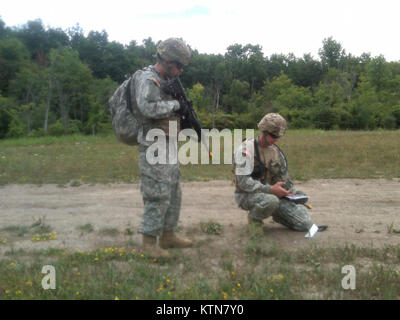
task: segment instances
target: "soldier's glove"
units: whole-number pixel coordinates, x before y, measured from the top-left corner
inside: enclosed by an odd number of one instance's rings
[[[189,99],[187,101],[181,100],[179,100],[180,106],[180,107],[177,112],[179,115],[183,116],[187,116],[189,114],[190,110],[190,105],[192,102],[193,101]]]

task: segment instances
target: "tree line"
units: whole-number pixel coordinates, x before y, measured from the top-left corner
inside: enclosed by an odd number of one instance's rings
[[[268,57],[263,54],[261,45],[235,44],[228,47],[224,55],[204,54],[192,49],[192,58],[181,77],[204,128],[254,128],[261,117],[268,112],[280,112],[289,122],[290,128],[305,128],[371,130],[379,128],[394,129],[400,128],[400,61],[386,61],[383,55],[372,57],[367,53],[357,56],[347,53],[340,43],[330,37],[323,40],[317,59],[310,54],[305,54],[300,58],[292,54],[273,54]],[[129,75],[143,67],[154,63],[157,44],[150,37],[138,44],[135,40],[126,45],[110,40],[106,31],[90,31],[86,36],[79,25],[63,30],[44,26],[41,20],[28,21],[24,26],[8,27],[0,17],[0,138],[27,136],[58,135],[74,133],[89,134],[107,133],[112,130],[107,100],[119,84]]]

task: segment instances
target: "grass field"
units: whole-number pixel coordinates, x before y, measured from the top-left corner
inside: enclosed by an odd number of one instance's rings
[[[350,245],[332,248],[315,247],[288,252],[279,250],[267,240],[260,229],[247,226],[243,236],[243,242],[240,249],[219,252],[215,250],[208,251],[207,246],[201,246],[194,255],[180,254],[180,250],[172,250],[172,259],[153,259],[131,246],[113,246],[86,251],[51,248],[33,251],[11,250],[0,261],[0,299],[188,299],[238,300],[257,299],[277,300],[288,299],[400,299],[400,247],[388,246],[382,249],[360,248]],[[41,271],[43,266],[51,264],[56,270],[56,290],[44,290],[42,286],[44,275]],[[342,283],[346,273],[342,268],[350,264],[357,270],[355,290],[344,290]],[[212,238],[224,235],[212,235],[208,241],[213,242]],[[210,263],[211,256],[217,263]]]
[[[0,184],[21,183],[42,184],[46,183],[65,184],[71,182],[76,184],[89,183],[135,182],[139,180],[137,147],[129,147],[118,142],[114,136],[99,137],[85,136],[68,136],[59,138],[51,137],[0,141]],[[287,156],[290,174],[293,179],[304,180],[314,178],[387,178],[400,177],[400,131],[347,132],[343,131],[331,131],[327,132],[312,130],[306,131],[290,131],[277,143]],[[225,179],[231,179],[232,164],[211,165],[181,164],[182,181]],[[221,154],[224,154],[223,141],[221,141]]]
[[[336,248],[316,247],[287,252],[279,250],[272,243],[268,242],[258,228],[245,226],[241,235],[240,247],[220,252],[212,246],[213,238],[225,236],[219,225],[211,221],[201,226],[201,231],[208,237],[205,243],[190,255],[182,255],[179,250],[172,250],[173,259],[151,259],[131,243],[86,251],[51,248],[27,251],[10,248],[0,259],[0,299],[211,299],[232,300],[255,299],[400,299],[400,249],[397,245],[383,248],[356,247],[351,244]],[[112,136],[102,137],[71,136],[58,138],[48,137],[43,138],[0,141],[0,184],[23,183],[72,185],[123,182],[138,182],[139,178],[137,165],[138,157],[137,148],[124,146]],[[294,179],[304,180],[314,178],[400,178],[400,131],[352,132],[330,131],[290,131],[278,144],[286,154],[291,175]],[[14,237],[32,236],[32,241],[48,241],[51,245],[52,228],[42,220],[31,225],[21,226],[5,226],[0,224],[0,246],[8,246],[8,237],[11,233]],[[222,179],[231,179],[231,165],[183,165],[181,171],[183,181]],[[57,271],[57,290],[44,290],[41,285],[44,276],[41,272],[43,265],[52,264]],[[344,290],[341,283],[345,275],[342,271],[343,265],[353,265],[357,270],[357,290]],[[81,224],[79,232],[94,232],[91,224]],[[116,230],[104,228],[103,233],[112,237]],[[217,264],[208,263],[211,256]],[[36,234],[51,235],[42,238]]]

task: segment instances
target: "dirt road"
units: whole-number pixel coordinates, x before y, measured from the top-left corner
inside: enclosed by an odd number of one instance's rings
[[[53,247],[87,250],[109,246],[130,244],[134,246],[140,244],[140,235],[137,231],[140,223],[142,211],[142,201],[138,184],[107,184],[105,185],[87,185],[62,187],[54,185],[8,185],[0,187],[0,229],[7,227],[24,226],[28,227],[41,218],[56,232],[56,239],[45,241],[32,241],[32,232],[21,236],[9,231],[0,231],[0,240],[7,239],[0,243],[0,254],[12,248],[35,249]],[[312,207],[309,214],[315,223],[329,225],[328,231],[317,233],[313,239],[306,239],[303,232],[295,232],[273,222],[271,218],[265,220],[264,234],[278,246],[289,250],[311,245],[325,245],[334,246],[342,244],[379,247],[386,245],[400,244],[400,234],[392,231],[400,230],[400,179],[363,180],[359,179],[338,179],[336,180],[312,180],[305,182],[295,182],[297,188],[310,195]],[[200,223],[212,220],[221,224],[222,234],[211,239],[220,250],[231,245],[245,227],[247,222],[246,214],[236,206],[233,197],[233,186],[230,181],[182,182],[183,199],[180,223],[181,230],[195,241],[195,245],[210,236],[203,233],[200,228]],[[78,228],[90,223],[94,230]]]

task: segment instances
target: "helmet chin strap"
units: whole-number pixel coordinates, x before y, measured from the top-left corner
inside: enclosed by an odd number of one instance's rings
[[[167,74],[166,75],[167,78],[170,78],[171,77],[170,73],[172,68],[173,68],[172,62],[166,61],[165,59],[161,59],[161,61],[160,61],[164,69]]]

